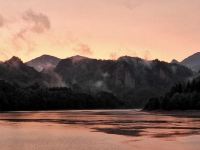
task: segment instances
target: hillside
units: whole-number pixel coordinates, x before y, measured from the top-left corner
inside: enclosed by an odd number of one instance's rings
[[[60,60],[59,58],[53,56],[47,55],[43,55],[27,62],[26,64],[31,67],[35,68],[36,70],[40,72],[41,71],[50,69],[54,69]]]
[[[171,88],[170,92],[169,92],[162,97],[153,98],[149,100],[144,109],[147,110],[200,110],[200,76],[195,79],[186,83],[178,84],[177,84]]]
[[[198,52],[188,57],[181,62],[181,64],[182,64],[186,66],[194,71],[196,71],[196,72],[200,71],[200,52]]]
[[[127,56],[121,57],[117,61],[109,60],[100,60],[87,58],[79,56],[68,58],[60,61],[54,71],[61,76],[66,85],[76,91],[80,92],[91,93],[95,93],[99,91],[103,91],[110,92],[117,96],[118,98],[123,100],[129,105],[137,106],[141,106],[145,103],[147,99],[153,96],[159,96],[165,93],[172,86],[177,82],[186,80],[192,76],[192,72],[187,68],[181,65],[168,63],[157,60],[149,61],[144,60],[140,58]]]

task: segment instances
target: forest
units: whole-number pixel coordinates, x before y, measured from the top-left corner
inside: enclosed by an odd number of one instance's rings
[[[45,110],[78,109],[102,109],[119,108],[123,107],[123,103],[116,98],[113,94],[106,92],[100,92],[92,95],[83,93],[78,93],[74,92],[70,89],[65,87],[59,88],[45,88],[38,85],[40,84],[34,84],[28,87],[22,87],[16,84],[12,84],[7,82],[3,80],[0,80],[0,111],[7,111],[30,110]]]
[[[185,83],[179,83],[172,87],[170,91],[166,94],[164,96],[160,97],[151,98],[148,102],[144,108],[144,110],[200,110],[200,77],[198,77],[190,81],[189,81]]]

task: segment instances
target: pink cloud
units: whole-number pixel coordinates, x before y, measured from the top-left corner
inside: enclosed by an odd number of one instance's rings
[[[29,24],[30,22],[30,28],[32,32],[38,33],[42,33],[46,30],[49,30],[51,26],[50,20],[49,19],[45,14],[41,13],[34,12],[33,10],[30,10],[26,11],[22,17],[24,21],[28,22]]]
[[[117,60],[118,56],[117,53],[114,52],[110,54],[110,59],[113,60]]]
[[[78,54],[89,56],[93,54],[93,53],[90,47],[86,44],[78,44],[78,47],[73,49],[74,51],[80,53]]]

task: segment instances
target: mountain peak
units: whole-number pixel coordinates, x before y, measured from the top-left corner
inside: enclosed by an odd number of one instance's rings
[[[68,59],[71,59],[73,63],[79,62],[83,60],[90,59],[88,57],[77,55],[71,57]]]
[[[200,57],[200,52],[196,52],[196,53],[192,55],[199,55]]]
[[[194,71],[199,71],[200,69],[200,52],[198,52],[184,59],[181,63],[186,66],[193,70]]]
[[[197,52],[192,55],[186,58],[182,61],[183,63],[189,61],[191,59],[199,59],[200,57],[200,52]]]
[[[58,58],[57,57],[45,54],[43,55],[42,55],[39,57],[37,58],[53,58],[60,59]]]
[[[44,54],[39,57],[53,57],[55,56],[47,55],[49,54]]]
[[[15,56],[14,56],[7,61],[15,61],[22,62],[22,61],[19,57]]]
[[[23,62],[19,57],[13,56],[13,57],[6,61],[6,63],[12,64],[16,63],[19,64],[23,64]]]
[[[87,57],[79,55],[76,55],[69,58],[78,58],[87,59]]]
[[[138,57],[124,56],[120,57],[119,56],[118,61],[141,61],[142,59]]]
[[[170,62],[173,64],[180,64],[178,63],[180,62],[175,59],[174,59]]]
[[[23,61],[19,58],[15,56],[12,57],[12,58],[6,61],[5,60],[5,64],[6,64],[15,68],[19,68],[22,64],[23,66]]]

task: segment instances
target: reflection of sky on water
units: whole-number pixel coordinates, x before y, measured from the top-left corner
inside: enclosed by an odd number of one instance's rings
[[[160,114],[144,112],[139,111],[123,110],[116,110],[112,111],[106,110],[102,111],[98,111],[65,111],[33,112],[17,112],[5,113],[1,114],[0,119],[0,125],[5,124],[12,124],[13,128],[19,128],[25,125],[33,125],[40,123],[51,126],[51,125],[68,126],[87,128],[94,132],[99,132],[109,134],[126,136],[137,137],[167,138],[182,137],[192,135],[200,135],[200,116],[196,115],[194,117],[190,113],[190,116],[178,114]]]

